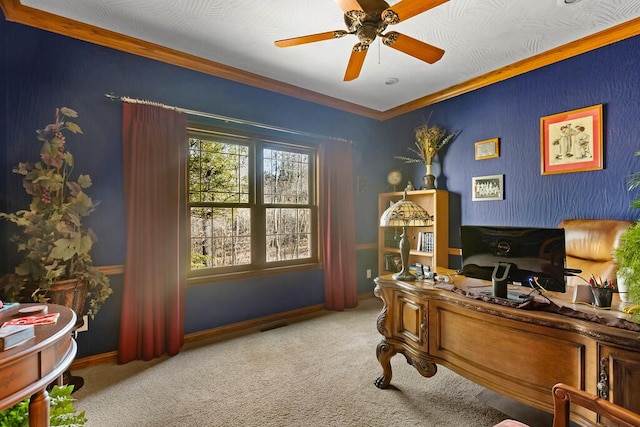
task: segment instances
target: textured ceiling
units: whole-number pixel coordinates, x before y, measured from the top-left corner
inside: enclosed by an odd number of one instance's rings
[[[389,28],[445,50],[444,58],[431,65],[383,45],[377,40],[371,45],[359,78],[350,82],[342,82],[352,46],[358,41],[355,35],[287,48],[274,47],[275,40],[345,28],[342,10],[333,0],[84,0],[20,0],[23,5],[146,41],[378,111],[386,111],[533,56],[640,17],[640,0],[583,0],[571,5],[564,4],[564,0],[452,0]],[[396,85],[385,84],[391,78],[399,79]],[[399,2],[390,0],[391,6]]]

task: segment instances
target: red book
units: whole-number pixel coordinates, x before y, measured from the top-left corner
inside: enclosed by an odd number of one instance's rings
[[[8,321],[3,324],[3,327],[9,325],[33,325],[35,326],[40,325],[55,324],[59,316],[59,313],[53,313],[37,316],[29,316],[17,318]]]

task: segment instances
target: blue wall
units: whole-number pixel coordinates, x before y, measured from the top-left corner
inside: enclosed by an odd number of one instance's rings
[[[104,95],[110,92],[280,127],[353,140],[356,175],[368,174],[372,170],[384,170],[383,162],[390,156],[383,142],[390,139],[385,126],[381,122],[188,70],[12,23],[0,20],[2,39],[3,101],[2,159],[0,212],[8,212],[23,208],[29,203],[18,176],[10,171],[19,161],[35,161],[39,152],[35,131],[53,120],[56,106],[67,106],[79,112],[78,122],[85,133],[80,137],[68,136],[68,143],[75,156],[77,172],[90,174],[94,184],[89,190],[90,197],[101,202],[87,223],[99,237],[93,253],[95,265],[119,265],[124,263],[125,237],[122,183],[121,104],[107,99]],[[193,332],[280,312],[324,303],[323,270],[317,270],[262,277],[249,280],[191,286],[187,293],[186,332]],[[90,332],[79,334],[79,357],[116,350],[118,337],[122,276],[111,277],[114,293],[90,325]],[[365,219],[357,231],[358,242],[370,243],[376,240],[377,193],[382,190],[370,181],[368,193],[358,195],[358,210]],[[7,240],[13,230],[10,224],[3,221],[0,225],[0,274],[11,271],[16,263],[15,245]],[[365,268],[376,270],[376,251],[366,250],[357,258],[362,262],[358,286],[361,293],[373,291],[373,281],[364,277]]]
[[[473,92],[397,118],[381,122],[50,33],[1,20],[2,52],[3,137],[0,211],[14,211],[27,203],[19,177],[10,171],[19,161],[33,160],[39,150],[33,132],[51,120],[56,106],[67,106],[79,111],[84,136],[70,140],[79,172],[90,174],[94,183],[89,195],[102,202],[88,223],[100,237],[93,256],[97,265],[118,265],[124,262],[125,241],[121,149],[121,106],[103,97],[110,92],[262,123],[353,140],[355,174],[369,179],[366,193],[355,193],[358,219],[356,234],[358,243],[371,243],[377,240],[377,193],[388,190],[385,177],[389,169],[400,168],[415,182],[421,182],[422,167],[402,164],[392,156],[404,154],[413,141],[412,130],[433,111],[431,122],[463,131],[444,152],[442,169],[437,164],[438,186],[451,192],[451,247],[458,246],[457,227],[461,224],[554,225],[564,217],[636,218],[628,207],[630,196],[625,189],[625,177],[640,165],[633,154],[638,148],[638,105],[640,61],[631,54],[640,48],[638,37]],[[324,302],[322,269],[249,280],[191,286],[187,293],[186,332],[192,332]],[[605,106],[605,171],[540,176],[539,117],[599,103]],[[90,331],[79,335],[80,357],[116,350],[122,278],[114,275],[112,281],[115,293],[90,325]],[[471,178],[477,175],[505,174],[505,201],[471,202]],[[359,292],[370,292],[374,284],[364,276],[367,268],[377,272],[376,250],[357,251]],[[7,223],[0,223],[0,274],[11,270],[15,263],[15,246],[7,241],[11,230]],[[482,161],[474,161],[474,142],[499,136],[501,157]]]
[[[431,122],[462,131],[455,141],[449,145],[441,158],[442,168],[438,164],[438,187],[450,190],[453,201],[452,213],[451,247],[459,247],[458,225],[465,224],[555,226],[564,218],[592,218],[635,219],[639,216],[629,208],[632,195],[626,189],[627,176],[640,168],[640,157],[633,156],[640,148],[640,55],[640,36],[632,38],[507,80],[403,116],[385,123],[398,130],[397,135],[411,144],[411,130],[431,113]],[[540,117],[589,106],[603,104],[604,114],[604,170],[551,175],[540,175]],[[472,201],[472,176],[504,174],[505,195],[502,201]],[[475,161],[474,156],[474,142],[500,137],[500,157]],[[421,166],[413,169],[413,178],[418,182],[425,169]]]

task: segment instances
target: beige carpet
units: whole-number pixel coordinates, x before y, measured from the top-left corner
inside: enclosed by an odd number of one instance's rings
[[[77,410],[85,410],[90,426],[159,426],[368,426],[489,427],[508,417],[476,398],[484,389],[440,366],[437,375],[425,379],[398,354],[392,360],[393,376],[391,389],[379,390],[372,382],[382,372],[375,356],[375,348],[381,337],[374,326],[382,303],[376,298],[362,301],[358,309],[324,314],[263,332],[257,331],[210,342],[201,342],[183,349],[178,356],[151,362],[133,362],[126,365],[103,365],[73,372],[85,378],[85,386],[75,394]]]

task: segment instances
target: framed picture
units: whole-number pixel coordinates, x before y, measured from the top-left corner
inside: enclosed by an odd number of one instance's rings
[[[497,138],[481,141],[475,143],[475,160],[480,160],[499,157],[499,139]]]
[[[385,271],[396,273],[402,270],[402,264],[400,255],[396,254],[387,253],[384,255],[385,267]]]
[[[541,133],[541,175],[577,172],[603,169],[603,141],[602,104],[543,117],[540,119]]]
[[[504,175],[493,175],[489,176],[472,177],[472,201],[482,201],[503,200],[504,196]]]

